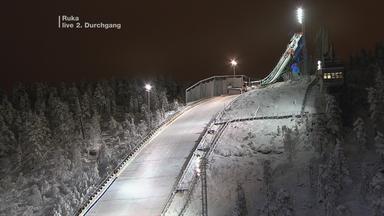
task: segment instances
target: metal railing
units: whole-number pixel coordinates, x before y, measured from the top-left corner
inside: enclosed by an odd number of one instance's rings
[[[242,86],[243,87],[244,83],[248,78],[244,75],[223,75],[221,76],[213,76],[199,81],[185,90],[186,103],[206,98],[229,94],[231,93],[230,91],[234,89],[241,91]]]
[[[195,103],[191,104],[187,107],[175,113],[167,119],[160,124],[146,135],[134,148],[115,168],[107,177],[101,180],[99,184],[95,186],[96,189],[85,197],[84,201],[81,203],[79,208],[74,212],[73,216],[85,216],[88,212],[96,203],[103,195],[117,178],[124,169],[129,163],[130,161],[134,159],[143,147],[157,134],[161,131],[161,129],[172,123],[174,121],[180,116],[187,111],[205,101],[196,101]]]
[[[198,150],[199,146],[202,147],[203,143],[206,142],[208,131],[211,130],[214,125],[216,125],[218,120],[221,119],[227,109],[232,106],[233,103],[238,100],[243,96],[239,95],[230,102],[230,103],[225,106],[224,110],[218,113],[212,118],[210,122],[200,136],[193,151],[191,152],[182,169],[181,169],[173,187],[173,191],[167,201],[162,211],[161,216],[166,215],[173,201],[178,190],[181,188],[182,182],[186,175],[190,174],[192,175],[191,180],[186,184],[187,197],[186,201],[182,207],[179,215],[183,215],[189,202],[196,184],[198,180],[198,177],[195,172],[188,173],[192,168],[197,155],[196,152],[201,150]],[[222,133],[228,125],[229,123],[225,125],[220,125],[213,138],[209,143],[209,148],[208,152],[203,153],[202,157],[211,154],[212,150],[212,146],[215,146]]]

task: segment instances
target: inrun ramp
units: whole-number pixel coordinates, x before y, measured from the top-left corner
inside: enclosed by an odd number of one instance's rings
[[[302,34],[300,33],[295,33],[291,39],[285,51],[282,55],[278,63],[277,64],[268,76],[261,80],[255,81],[250,82],[263,85],[267,85],[272,84],[278,80],[285,71],[284,71],[288,64],[292,59],[296,52],[300,47],[299,45],[302,38]]]
[[[225,97],[215,97],[199,104],[184,113],[173,122],[166,127],[143,148],[105,193],[95,204],[86,215],[89,216],[159,216],[166,203],[168,198],[172,192],[177,177],[181,170],[184,163],[196,144],[195,142],[203,131],[205,127],[216,113],[223,110],[225,106],[233,100],[235,96],[227,96]]]

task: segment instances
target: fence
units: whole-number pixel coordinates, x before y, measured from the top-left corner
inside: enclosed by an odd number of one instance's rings
[[[101,180],[99,184],[95,186],[95,190],[88,194],[83,200],[78,209],[74,212],[73,216],[83,216],[87,214],[87,213],[103,195],[114,182],[127,165],[134,159],[145,145],[154,137],[159,133],[160,133],[161,129],[172,123],[174,121],[180,116],[187,111],[203,102],[201,101],[191,104],[183,109],[178,111],[171,116],[167,119],[163,121],[163,122],[150,132],[134,147],[133,151],[126,156],[105,179]]]
[[[200,81],[190,87],[186,89],[186,103],[206,98],[229,94],[241,93],[241,89],[243,86],[245,81],[247,81],[247,77],[243,75],[227,75],[225,76],[214,76]]]

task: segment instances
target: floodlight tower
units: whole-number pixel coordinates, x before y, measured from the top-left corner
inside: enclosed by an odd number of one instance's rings
[[[303,74],[308,75],[308,59],[307,46],[306,42],[305,25],[305,12],[303,8],[301,7],[300,6],[297,10],[296,15],[297,13],[297,20],[298,22],[301,26],[302,35],[303,39],[303,49],[304,63],[304,67]]]
[[[233,72],[235,78],[236,72],[236,67],[238,63],[236,60],[237,59],[232,59],[230,62],[230,63],[233,68]]]
[[[148,111],[150,111],[150,92],[152,88],[152,85],[148,84],[144,84],[146,85],[144,86],[147,93],[147,99]]]

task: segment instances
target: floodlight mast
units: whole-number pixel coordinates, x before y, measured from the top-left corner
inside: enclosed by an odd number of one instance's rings
[[[232,59],[230,62],[230,63],[233,68],[233,72],[235,78],[236,72],[236,67],[238,63],[236,60],[237,59]]]
[[[146,85],[144,87],[147,93],[147,99],[148,111],[150,111],[150,92],[152,88],[152,85],[148,84],[144,84]]]
[[[296,12],[297,18],[298,23],[301,25],[301,30],[303,39],[303,49],[304,63],[304,67],[303,74],[308,75],[308,57],[306,40],[305,29],[305,12],[303,8],[301,7],[299,7]]]

